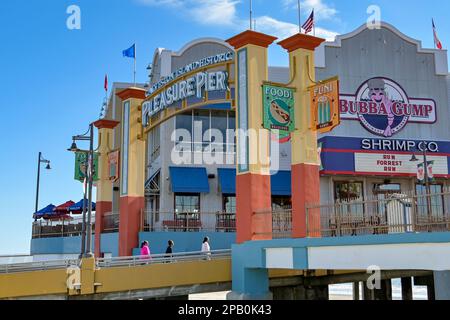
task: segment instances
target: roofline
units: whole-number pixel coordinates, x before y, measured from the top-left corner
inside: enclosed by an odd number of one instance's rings
[[[390,30],[404,40],[411,43],[411,44],[415,44],[418,48],[418,52],[426,53],[447,52],[447,50],[443,50],[428,48],[423,48],[422,41],[412,38],[408,36],[392,25],[386,22],[382,21],[380,24],[380,29],[383,28]],[[347,34],[337,35],[334,41],[328,41],[324,43],[325,46],[338,47],[342,47],[342,40],[346,40],[355,36],[368,29],[369,29],[366,23],[365,23],[355,30]]]
[[[232,47],[222,39],[211,37],[203,37],[205,38],[201,38],[195,39],[189,42],[182,47],[179,51],[175,52],[172,53],[172,56],[180,56],[184,54],[184,52],[195,45],[202,43],[210,42],[222,45],[229,48],[230,50],[234,51],[234,48]]]

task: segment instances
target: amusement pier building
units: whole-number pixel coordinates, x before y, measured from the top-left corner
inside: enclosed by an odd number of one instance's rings
[[[154,52],[149,85],[135,85],[115,82],[105,118],[94,123],[99,130],[99,161],[100,179],[97,183],[97,204],[95,222],[95,251],[97,256],[129,256],[137,253],[141,240],[148,240],[153,253],[164,253],[168,239],[175,241],[175,251],[199,251],[203,237],[210,236],[212,249],[226,249],[236,242],[236,144],[233,133],[236,129],[236,103],[235,88],[236,84],[235,65],[238,58],[233,47],[224,40],[205,38],[192,41],[178,51],[159,48]],[[395,195],[425,192],[425,187],[417,182],[418,163],[410,161],[414,154],[419,160],[426,155],[434,179],[430,186],[434,194],[449,186],[450,156],[450,93],[447,51],[422,48],[421,42],[405,35],[389,24],[383,23],[380,29],[369,30],[365,25],[348,34],[337,36],[334,42],[324,42],[315,51],[316,80],[338,76],[340,83],[340,107],[341,125],[318,138],[320,160],[320,200],[322,204],[374,199],[383,200]],[[271,150],[271,157],[278,160],[270,178],[272,210],[289,210],[291,203],[291,145],[289,137],[279,138],[279,147]],[[80,248],[80,231],[64,233],[43,232],[41,226],[32,229],[31,253],[38,259],[77,256]],[[288,84],[290,80],[289,67],[269,67],[268,79],[272,82]],[[432,215],[439,217],[447,214],[450,204],[437,196],[432,203]],[[378,207],[380,215],[387,215],[387,206]],[[255,68],[249,60],[248,68]]]

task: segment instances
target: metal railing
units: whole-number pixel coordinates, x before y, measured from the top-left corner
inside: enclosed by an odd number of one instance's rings
[[[186,232],[196,232],[200,231],[217,232],[236,232],[236,215],[231,213],[215,212],[216,213],[206,212],[184,213],[165,212],[151,211],[142,211],[141,226],[142,231],[163,231]]]
[[[6,264],[0,265],[0,273],[11,273],[26,272],[44,270],[65,269],[71,266],[79,266],[81,260],[75,259],[67,259],[63,260],[44,261],[36,262],[21,263],[11,264]]]
[[[286,208],[284,209],[276,209],[272,211],[272,236],[274,239],[281,238],[292,238],[292,208]]]
[[[450,231],[450,190],[444,190],[443,192],[417,195],[413,193],[391,194],[385,194],[382,198],[366,200],[359,199],[337,202],[333,204],[310,205],[306,207],[307,215],[307,232],[309,237],[331,237],[388,234],[416,232],[439,232]]]
[[[131,267],[152,264],[175,263],[180,262],[195,261],[210,260],[227,259],[231,258],[231,250],[215,250],[208,252],[188,252],[184,253],[162,254],[157,254],[149,256],[136,256],[124,257],[102,258],[96,259],[97,267],[101,268],[118,267]]]
[[[42,238],[63,237],[67,237],[80,236],[82,233],[82,217],[77,217],[77,218],[66,220],[68,219],[57,220],[53,221],[49,220],[41,220],[33,222],[32,229],[32,238],[35,239]],[[92,230],[95,230],[95,215],[92,218],[93,223]]]

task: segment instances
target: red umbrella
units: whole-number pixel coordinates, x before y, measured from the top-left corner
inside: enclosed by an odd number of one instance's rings
[[[69,201],[56,207],[53,211],[56,213],[61,213],[59,214],[67,213],[69,212],[68,208],[76,203],[72,201]]]

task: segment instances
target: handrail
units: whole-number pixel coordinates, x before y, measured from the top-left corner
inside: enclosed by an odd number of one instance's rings
[[[0,264],[0,274],[3,273],[28,272],[30,271],[49,270],[60,269],[75,265],[80,266],[80,259],[65,259],[63,260],[36,261],[32,262],[21,263],[7,264]]]
[[[152,264],[165,263],[182,262],[204,260],[214,260],[222,258],[227,258],[231,257],[231,250],[215,250],[207,252],[187,252],[183,253],[163,254],[156,254],[149,257],[145,256],[134,256],[122,257],[104,258],[100,258],[96,260],[98,267],[104,267],[102,268],[111,267],[127,266],[131,267],[134,266]]]

